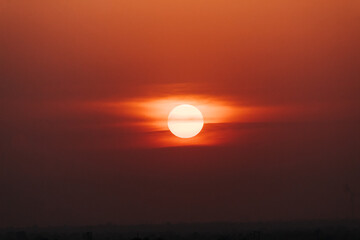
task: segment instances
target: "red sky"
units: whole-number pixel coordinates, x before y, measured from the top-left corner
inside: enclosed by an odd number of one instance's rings
[[[2,195],[0,202],[0,226],[116,223],[151,223],[171,221],[239,221],[324,218],[345,218],[349,216],[349,202],[344,183],[359,193],[360,73],[360,3],[351,0],[295,1],[176,0],[102,1],[0,1],[0,133],[0,184]],[[204,129],[197,138],[183,142],[173,136],[164,126],[168,112],[175,103],[193,103],[202,110],[206,121]],[[360,215],[360,202],[356,201],[356,215]]]

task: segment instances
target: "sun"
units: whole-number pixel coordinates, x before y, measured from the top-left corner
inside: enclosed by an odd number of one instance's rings
[[[168,117],[168,127],[171,132],[176,136],[182,138],[190,138],[195,136],[202,130],[204,123],[203,115],[197,108],[191,105],[187,104],[183,104],[173,108]]]

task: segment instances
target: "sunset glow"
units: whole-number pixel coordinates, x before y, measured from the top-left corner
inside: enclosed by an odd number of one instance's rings
[[[51,0],[10,1],[0,0],[0,240],[91,240],[128,239],[148,240],[164,239],[165,240],[236,239],[290,239],[296,235],[272,237],[266,233],[277,232],[278,226],[291,226],[286,223],[300,220],[299,225],[308,228],[306,221],[319,219],[341,221],[341,228],[330,227],[325,232],[315,227],[312,231],[316,236],[301,235],[300,238],[346,239],[340,236],[327,236],[327,233],[342,228],[342,224],[349,223],[348,231],[360,226],[360,0]],[[70,235],[46,232],[62,226]],[[238,235],[234,223],[246,231]],[[201,224],[209,223],[214,229],[208,231]],[[145,224],[149,224],[160,233],[152,233]],[[265,231],[262,237],[251,232]],[[184,234],[175,235],[177,229],[184,230]],[[246,230],[246,222],[255,225]],[[187,223],[199,223],[197,228]],[[125,226],[136,224],[127,231]],[[208,233],[222,231],[213,236]],[[119,231],[118,235],[111,235],[113,231]],[[356,239],[346,234],[347,239]]]

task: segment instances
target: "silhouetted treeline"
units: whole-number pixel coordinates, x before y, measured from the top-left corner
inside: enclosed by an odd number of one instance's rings
[[[37,227],[25,228],[6,228],[0,230],[0,240],[265,240],[270,239],[274,240],[291,239],[313,239],[318,240],[322,239],[326,240],[337,239],[348,240],[355,239],[360,240],[360,221],[344,221],[340,222],[320,221],[311,221],[309,222],[280,222],[258,223],[214,223],[180,224],[146,225],[120,226],[109,224],[96,226],[76,227],[70,227],[66,226],[60,227],[47,227],[41,228]]]

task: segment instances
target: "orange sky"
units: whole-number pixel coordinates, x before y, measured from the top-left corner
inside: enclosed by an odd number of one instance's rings
[[[357,150],[360,115],[360,69],[360,2],[351,0],[325,0],[305,1],[201,0],[73,1],[10,1],[0,0],[0,95],[2,147],[7,163],[13,167],[10,173],[16,172],[16,166],[26,163],[26,156],[31,156],[35,171],[26,176],[33,180],[45,173],[40,166],[48,159],[71,159],[79,166],[82,162],[76,157],[90,155],[93,150],[105,158],[104,171],[116,157],[125,156],[125,162],[146,155],[146,151],[155,151],[153,158],[167,159],[161,149],[168,147],[204,147],[215,155],[210,155],[197,149],[193,160],[204,154],[213,158],[213,168],[203,176],[208,176],[216,167],[215,157],[222,159],[223,147],[232,160],[243,159],[238,149],[246,146],[253,150],[258,148],[259,156],[252,152],[244,154],[255,161],[248,174],[258,172],[256,161],[265,161],[267,156],[259,153],[274,148],[280,159],[282,149],[288,157],[295,157],[305,170],[311,166],[301,162],[301,148],[306,152],[321,155],[324,146],[333,146],[333,154],[327,153],[326,157],[335,156],[333,162],[340,163],[341,153],[347,153],[350,160],[359,155]],[[179,140],[166,129],[166,116],[174,105],[188,102],[198,107],[204,113],[205,125],[203,130],[194,140]],[[212,218],[209,210],[203,220],[219,220],[227,217],[218,215]],[[285,210],[278,218],[300,216],[301,213],[287,214]],[[347,174],[347,169],[357,169],[344,164],[340,179]],[[21,222],[8,211],[14,225]],[[270,212],[264,210],[266,217],[259,214],[257,218],[270,218]],[[173,219],[186,220],[190,218],[180,214]],[[59,176],[66,175],[65,167],[65,162]],[[8,182],[11,177],[3,175],[0,179]],[[165,213],[154,221],[166,220]],[[176,156],[176,151],[186,151],[181,148],[168,154]],[[15,195],[10,194],[6,201],[11,202]],[[224,173],[231,168],[230,162],[228,168],[220,167]],[[323,217],[334,216],[323,210]],[[334,163],[326,176],[338,166]],[[25,187],[15,181],[12,186]],[[46,217],[39,217],[39,222],[45,222]],[[17,202],[20,210],[25,203]],[[126,151],[140,151],[135,155]],[[145,219],[131,219],[136,223]],[[57,183],[56,173],[51,178]],[[184,188],[178,193],[186,194]],[[314,151],[312,143],[318,147]],[[234,163],[235,168],[242,164]],[[314,217],[309,213],[303,216]],[[199,203],[203,196],[198,196]]]
[[[84,105],[94,102],[106,104],[128,102],[129,106],[122,105],[121,114],[134,111],[130,106],[152,102],[197,96],[196,102],[221,102],[231,112],[227,114],[231,122],[302,121],[350,121],[359,120],[359,112],[355,110],[359,101],[359,49],[358,44],[360,40],[358,15],[360,10],[356,1],[270,1],[184,1],[163,1],[93,1],[49,2],[45,1],[17,2],[5,2],[1,3],[2,42],[4,86],[1,97],[9,103],[19,116],[35,117],[39,114],[49,115],[46,111],[41,113],[36,112],[44,103],[55,109],[57,105],[75,104]],[[65,107],[59,114],[72,114],[71,110]],[[248,109],[242,115],[237,113],[239,109]],[[22,109],[23,102],[31,106]],[[34,114],[27,113],[32,106]],[[150,119],[142,119],[145,125]],[[130,119],[135,116],[121,116]],[[114,115],[118,116],[118,111],[114,110]],[[89,111],[85,108],[77,111]]]

